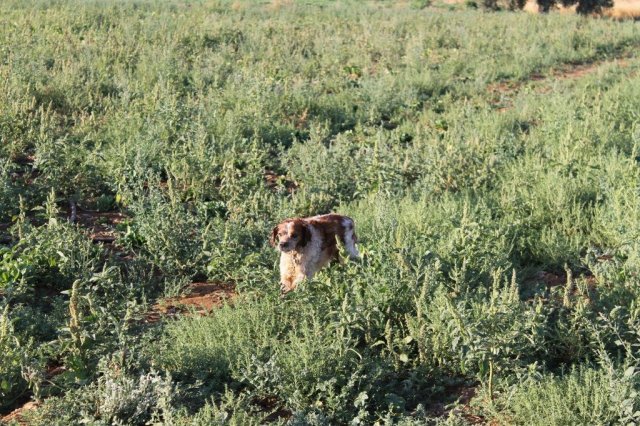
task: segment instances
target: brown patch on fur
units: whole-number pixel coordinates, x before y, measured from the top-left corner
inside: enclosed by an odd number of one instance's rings
[[[309,223],[315,227],[322,238],[322,250],[328,253],[328,254],[332,259],[337,260],[338,258],[338,252],[337,239],[339,239],[343,244],[345,240],[345,232],[348,230],[344,228],[342,222],[343,216],[335,214],[329,214],[318,218],[309,220]],[[358,242],[354,231],[354,242]]]
[[[281,225],[276,225],[272,230],[271,234],[269,238],[269,244],[273,247],[275,248],[277,243],[277,236],[279,232],[280,226]]]

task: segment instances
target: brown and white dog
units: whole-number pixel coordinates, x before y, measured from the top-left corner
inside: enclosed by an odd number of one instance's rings
[[[356,259],[360,256],[355,244],[357,240],[353,220],[346,216],[335,214],[327,214],[304,218],[293,218],[284,220],[273,229],[269,242],[281,252],[280,264],[281,286],[281,291],[285,293],[295,289],[300,282],[306,278],[310,278],[319,270],[333,260],[338,260],[337,238],[341,241],[351,259]]]

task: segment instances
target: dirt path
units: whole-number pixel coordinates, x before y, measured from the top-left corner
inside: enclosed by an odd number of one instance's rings
[[[549,93],[552,89],[552,84],[558,81],[569,80],[576,80],[595,73],[604,67],[609,66],[615,66],[621,68],[629,68],[631,60],[639,57],[634,49],[639,50],[640,46],[634,46],[621,51],[609,58],[582,62],[562,64],[554,68],[548,73],[535,72],[529,75],[526,79],[518,81],[505,81],[493,83],[488,85],[487,90],[491,99],[491,103],[495,106],[497,111],[502,112],[508,111],[513,107],[512,98],[522,91],[525,88],[532,88],[539,93]],[[628,76],[633,76],[638,72],[634,69]]]
[[[113,243],[116,239],[116,227],[120,224],[125,222],[129,218],[126,214],[119,212],[103,212],[79,210],[77,214],[76,223],[77,223],[89,232],[89,236],[94,242]]]

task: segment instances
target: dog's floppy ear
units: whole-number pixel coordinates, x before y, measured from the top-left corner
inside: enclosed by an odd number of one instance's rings
[[[269,238],[269,242],[271,246],[275,248],[277,244],[277,236],[279,228],[279,225],[278,225],[274,227]]]
[[[301,232],[300,239],[298,242],[299,247],[304,247],[311,239],[311,233],[310,226],[308,223],[304,223],[303,222]]]

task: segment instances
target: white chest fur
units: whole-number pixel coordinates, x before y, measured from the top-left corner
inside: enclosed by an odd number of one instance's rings
[[[295,288],[297,284],[306,278],[310,278],[321,268],[328,263],[329,259],[323,259],[322,250],[322,240],[320,235],[314,227],[311,227],[311,237],[307,245],[300,250],[296,250],[288,252],[282,252],[280,260],[281,285],[282,291],[289,291]]]

